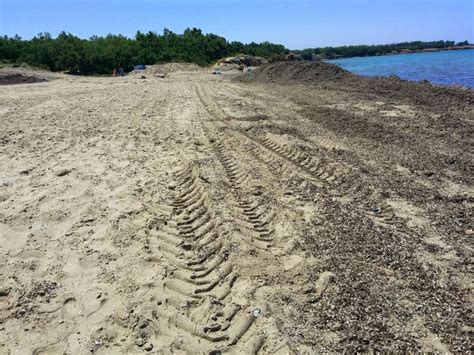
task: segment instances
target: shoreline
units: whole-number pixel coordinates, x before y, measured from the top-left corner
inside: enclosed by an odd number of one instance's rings
[[[428,50],[399,53],[395,53],[383,55],[358,57],[353,57],[325,60],[323,62],[336,65],[355,74],[367,77],[382,77],[386,78],[395,76],[402,80],[406,80],[412,82],[421,82],[426,81],[433,85],[440,86],[452,86],[461,87],[474,90],[474,83],[468,72],[461,72],[455,77],[444,75],[437,75],[440,63],[435,64],[439,57],[428,57],[404,58],[398,59],[394,62],[388,59],[386,63],[382,58],[379,62],[375,59],[371,62],[357,61],[357,59],[363,59],[370,60],[369,58],[379,57],[398,56],[405,54],[428,53],[432,53],[444,51],[463,50],[474,50],[474,46],[466,47],[461,48],[454,48],[442,50],[436,50],[432,49]],[[423,66],[424,61],[433,62],[433,66],[428,73],[431,75],[421,75],[417,70],[417,65]],[[407,65],[415,67],[412,69],[406,70]],[[400,65],[395,64],[399,59]],[[466,60],[463,55],[461,61]],[[452,61],[453,65],[457,61]],[[386,67],[390,64],[390,68]]]
[[[328,61],[348,59],[359,58],[377,57],[386,56],[391,56],[408,54],[427,53],[439,52],[448,51],[463,50],[467,50],[474,49],[474,45],[467,46],[452,47],[442,48],[428,48],[420,50],[407,50],[400,52],[393,52],[385,54],[381,53],[373,55],[359,56],[342,57],[328,58],[321,60],[326,62]]]

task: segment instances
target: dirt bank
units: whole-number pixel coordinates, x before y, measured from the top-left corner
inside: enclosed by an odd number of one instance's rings
[[[353,74],[336,65],[322,62],[280,62],[264,65],[247,74],[233,80],[240,82],[275,83],[284,85],[293,84],[302,84],[330,89],[335,89],[346,92],[360,92],[366,95],[382,95],[386,98],[407,101],[413,104],[448,109],[455,105],[454,109],[471,108],[474,103],[474,90],[460,87],[433,85],[426,81],[418,82],[403,80],[396,77],[365,77]]]
[[[472,256],[473,158],[472,125],[472,91],[385,79],[362,79],[335,67],[279,64],[281,76],[271,65],[255,71],[253,78],[236,83],[202,71],[174,73],[166,78],[146,77],[102,78],[66,77],[62,80],[0,88],[0,312],[0,353],[28,352],[51,354],[76,353],[217,352],[260,353],[371,351],[470,351],[473,282],[469,267]],[[300,79],[310,69],[312,79]]]
[[[46,79],[33,76],[24,75],[19,73],[14,73],[16,74],[0,74],[0,85],[9,85],[22,84],[33,83],[42,82],[46,81]]]
[[[199,72],[204,70],[203,68],[195,64],[187,63],[164,63],[166,64],[146,65],[146,69],[142,70],[134,70],[129,74],[132,76],[136,76],[141,77],[142,75],[151,77],[152,76],[184,72],[188,73],[188,76],[192,72]]]

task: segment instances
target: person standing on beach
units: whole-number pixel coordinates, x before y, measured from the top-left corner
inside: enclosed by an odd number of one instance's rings
[[[124,73],[123,68],[119,68],[118,71],[118,76],[119,74],[122,78],[124,75]]]
[[[113,77],[116,77],[117,76],[117,72],[116,68],[114,68],[112,74]]]

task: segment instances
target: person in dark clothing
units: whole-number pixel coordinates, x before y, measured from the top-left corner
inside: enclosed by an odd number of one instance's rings
[[[119,74],[122,78],[124,75],[124,73],[123,68],[119,68],[118,71],[118,76]]]

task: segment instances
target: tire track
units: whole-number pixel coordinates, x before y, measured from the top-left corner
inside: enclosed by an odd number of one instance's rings
[[[199,84],[196,88],[197,94],[203,105],[210,114],[216,116],[218,121],[223,123],[226,127],[241,136],[251,143],[254,148],[250,151],[257,159],[270,166],[270,171],[275,174],[275,167],[278,167],[277,173],[279,177],[286,177],[290,179],[296,174],[316,187],[321,187],[328,184],[335,185],[342,182],[345,174],[349,172],[350,168],[337,162],[330,162],[310,156],[299,148],[279,143],[275,140],[267,136],[262,139],[238,130],[231,126],[230,122],[233,118],[228,116],[210,97]]]
[[[344,174],[348,172],[348,168],[344,167],[339,163],[335,162],[329,162],[323,159],[317,159],[314,157],[307,154],[297,147],[291,146],[277,142],[277,141],[267,136],[262,140],[260,142],[263,146],[302,169],[306,173],[320,180],[330,184],[338,183]]]
[[[252,191],[255,185],[252,181],[248,173],[244,170],[240,161],[236,158],[234,153],[236,150],[232,144],[228,142],[226,134],[217,132],[217,127],[218,121],[211,121],[213,127],[211,128],[206,124],[202,123],[202,128],[212,145],[216,156],[223,167],[230,184],[235,202],[232,206],[232,210],[236,211],[235,216],[237,224],[244,229],[244,237],[249,244],[259,249],[268,249],[275,245],[275,232],[272,223],[275,217],[274,210],[268,207],[266,203]],[[200,99],[204,95],[199,88],[197,88],[197,94]],[[218,137],[217,140],[210,137]],[[210,135],[211,129],[214,134]]]
[[[239,224],[249,232],[254,232],[248,237],[252,245],[261,249],[266,249],[274,245],[274,229],[271,225],[275,215],[274,211],[267,206],[262,199],[257,196],[250,196],[250,180],[249,176],[242,168],[239,162],[231,152],[233,149],[228,147],[224,140],[215,143],[216,155],[224,169],[233,191],[240,222]]]
[[[221,225],[210,209],[209,197],[205,188],[192,168],[187,168],[176,174],[176,185],[170,186],[173,190],[169,205],[172,210],[172,217],[163,228],[151,227],[154,241],[150,240],[151,258],[157,261],[164,259],[167,264],[161,286],[163,291],[159,297],[157,313],[162,317],[160,328],[164,335],[170,338],[170,346],[186,351],[197,352],[209,352],[234,351],[246,353],[255,353],[264,345],[266,338],[261,324],[266,321],[262,314],[267,312],[264,304],[250,305],[255,287],[246,282],[237,286],[240,277],[229,251],[230,240],[226,234],[222,232]],[[187,339],[178,344],[177,339]]]
[[[274,138],[266,131],[264,136],[243,131],[233,127],[234,118],[226,114],[205,90],[201,87],[199,91],[201,101],[211,115],[215,114],[221,123],[241,137],[247,138],[253,148],[249,149],[249,153],[269,167],[269,171],[277,178],[286,180],[291,190],[295,192],[303,199],[311,199],[315,192],[324,188],[325,195],[329,193],[333,197],[351,194],[355,184],[346,184],[350,180],[360,181],[360,188],[367,189],[361,176],[354,176],[350,163],[337,161],[328,157],[316,157],[305,152],[302,148],[284,143]],[[366,218],[372,222],[401,236],[407,236],[406,230],[414,231],[402,220],[397,219],[393,213],[389,213],[390,208],[383,207],[384,212],[380,214],[378,206],[364,207],[362,208],[354,207],[360,211],[361,218]],[[346,179],[350,175],[352,176]]]

